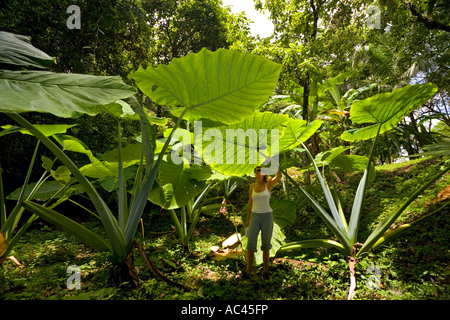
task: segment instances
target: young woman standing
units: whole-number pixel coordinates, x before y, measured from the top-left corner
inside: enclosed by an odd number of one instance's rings
[[[280,171],[278,170],[275,178],[268,177],[264,168],[258,166],[255,169],[256,182],[249,187],[249,195],[246,226],[247,228],[248,245],[247,243],[247,273],[251,275],[253,271],[254,255],[257,250],[257,240],[259,232],[261,232],[262,244],[260,249],[263,251],[263,271],[266,276],[268,271],[269,261],[269,252],[272,246],[271,242],[273,230],[273,213],[270,204],[270,197],[273,186],[279,181],[282,176]]]

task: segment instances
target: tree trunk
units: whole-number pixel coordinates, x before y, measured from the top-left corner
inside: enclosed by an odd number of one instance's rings
[[[307,125],[309,122],[309,115],[308,117],[309,109],[309,85],[310,81],[308,72],[306,72],[303,84],[303,96],[302,115],[302,119],[306,121]],[[301,154],[302,166],[306,167],[310,164],[310,160],[307,154],[305,152]],[[310,173],[308,170],[303,173],[304,183],[307,186],[311,184]]]
[[[413,128],[416,134],[417,142],[418,142],[420,147],[422,148],[424,146],[424,142],[421,135],[419,131],[419,129],[417,125],[417,122],[414,116],[414,112],[411,112],[409,115],[409,117],[411,121],[411,125]]]

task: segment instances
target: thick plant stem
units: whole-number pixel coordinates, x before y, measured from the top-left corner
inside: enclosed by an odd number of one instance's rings
[[[156,277],[170,284],[190,292],[191,288],[188,287],[175,282],[171,280],[161,272],[151,259],[147,256],[141,244],[137,242],[134,242],[133,245],[138,248],[139,251],[146,265]]]
[[[22,267],[22,263],[21,265],[20,262],[13,256],[8,256],[8,257],[0,259],[0,264],[1,264],[7,260],[10,260],[14,262],[18,267]]]
[[[114,271],[115,273],[116,279],[120,285],[121,284],[127,282],[129,283],[136,288],[139,286],[138,280],[138,276],[136,272],[134,267],[133,246],[132,246],[129,251],[125,260],[117,265]]]
[[[357,261],[356,259],[350,256],[348,257],[348,261],[350,272],[350,287],[349,291],[348,300],[352,300],[353,299],[356,287],[356,274],[355,269]]]

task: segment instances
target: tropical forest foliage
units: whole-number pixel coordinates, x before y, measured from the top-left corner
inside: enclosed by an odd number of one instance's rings
[[[448,229],[450,129],[449,80],[450,3],[443,0],[374,1],[253,0],[254,8],[265,11],[275,28],[267,39],[250,33],[250,21],[244,13],[236,14],[220,0],[115,0],[81,1],[5,0],[0,5],[0,293],[2,299],[391,299],[448,299]],[[274,188],[271,199],[274,219],[269,280],[244,278],[248,189],[256,166],[262,166],[274,175],[279,167],[283,178]],[[68,272],[82,270],[77,288],[70,286]],[[69,17],[81,19],[79,28],[69,28]],[[257,252],[255,264],[262,264],[262,252]],[[76,4],[81,16],[67,9]]]

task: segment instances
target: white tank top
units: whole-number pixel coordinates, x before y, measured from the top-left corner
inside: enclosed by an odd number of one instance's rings
[[[257,213],[261,213],[272,212],[272,210],[270,206],[270,193],[266,185],[264,191],[260,192],[255,192],[254,188],[253,187],[252,194],[252,198],[253,202],[251,211]]]

